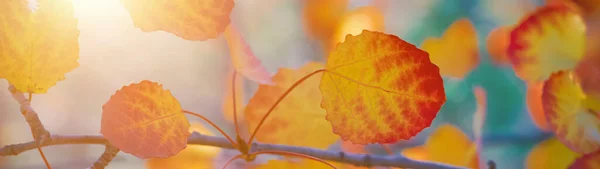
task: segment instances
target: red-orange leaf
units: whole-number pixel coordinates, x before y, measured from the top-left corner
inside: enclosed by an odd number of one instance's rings
[[[583,92],[574,76],[571,72],[560,71],[552,74],[550,78],[545,82],[542,97],[543,106],[550,126],[560,141],[575,152],[586,154],[600,150],[600,117],[598,113],[600,113],[600,98],[591,97]]]
[[[129,13],[135,26],[146,32],[161,31],[172,33],[187,40],[204,40],[216,38],[219,34],[223,32],[230,22],[229,16],[233,8],[234,4],[233,0],[144,0],[120,0]]]
[[[504,27],[498,27],[492,30],[489,34],[486,41],[487,49],[493,62],[498,65],[510,64],[509,63],[507,53],[510,37],[510,27],[502,26]]]
[[[575,160],[575,162],[568,168],[571,169],[600,169],[600,151],[597,152],[583,156]]]
[[[509,59],[515,70],[517,76],[526,81],[538,82],[545,80],[555,71],[572,69],[583,56],[585,45],[585,26],[581,17],[572,7],[561,3],[557,3],[542,7],[533,12],[518,24],[511,32],[508,53]]]
[[[190,134],[188,130],[190,125],[183,113],[179,102],[171,94],[170,90],[165,90],[158,83],[145,80],[144,81],[126,86],[116,92],[103,107],[101,126],[101,132],[111,144],[115,146],[124,152],[132,154],[140,158],[163,158],[173,156],[185,148],[187,144],[187,139]]]
[[[476,31],[471,21],[464,18],[455,21],[446,31],[441,38],[426,38],[421,46],[423,50],[427,51],[430,55],[431,61],[439,67],[441,74],[458,78],[462,78],[471,71],[479,64],[478,43]]]
[[[538,128],[544,131],[550,131],[550,128],[547,121],[546,115],[544,112],[542,104],[543,82],[531,82],[527,84],[527,86],[526,99],[528,111],[531,118]]]
[[[262,84],[272,84],[271,75],[261,63],[259,59],[255,56],[250,48],[246,43],[244,39],[233,25],[227,27],[225,32],[225,36],[229,48],[231,59],[236,71],[240,73],[247,78],[257,83]]]
[[[393,143],[402,139],[408,139],[429,126],[446,100],[444,89],[438,67],[429,60],[427,52],[423,51],[393,35],[365,30],[359,35],[355,36],[348,35],[343,43],[339,44],[329,55],[326,67],[327,71],[322,77],[320,88],[323,97],[321,105],[327,112],[327,120],[331,122],[334,132],[341,136],[343,140],[349,140],[356,144],[381,143]]]
[[[332,144],[339,140],[339,136],[335,135],[332,131],[331,125],[325,119],[326,112],[319,106],[321,96],[318,85],[320,74],[304,81],[283,99],[266,120],[256,135],[256,139],[261,142],[312,147],[326,149]],[[246,121],[252,133],[266,113],[282,94],[299,79],[308,74],[325,66],[321,63],[311,62],[296,70],[281,68],[273,78],[275,85],[260,85],[254,96],[249,101],[244,112]]]

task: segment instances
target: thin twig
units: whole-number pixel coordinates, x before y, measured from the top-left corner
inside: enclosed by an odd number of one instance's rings
[[[111,145],[107,145],[104,152],[94,164],[89,168],[87,169],[104,169],[116,156],[120,150],[117,148]]]
[[[273,144],[267,144],[254,142],[252,152],[267,151],[284,151],[311,156],[325,160],[361,166],[371,166],[394,167],[424,169],[464,169],[461,167],[438,163],[413,160],[405,157],[400,154],[384,156],[376,155],[346,153],[342,151],[321,150],[315,148]],[[108,141],[103,136],[97,135],[93,136],[89,135],[70,136],[64,135],[52,135],[50,141],[43,143],[41,147],[57,145],[74,144],[94,144],[107,145]],[[188,144],[210,146],[231,149],[235,149],[226,138],[222,137],[204,135],[194,132],[188,139]],[[32,142],[10,145],[8,145],[0,149],[0,156],[17,155],[25,151],[36,149],[37,145],[34,140]]]

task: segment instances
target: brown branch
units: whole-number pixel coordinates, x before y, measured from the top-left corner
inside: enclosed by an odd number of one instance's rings
[[[29,100],[25,98],[25,95],[17,90],[16,89],[13,85],[10,85],[8,89],[11,93],[13,98],[21,105],[20,108],[21,112],[25,118],[30,127],[35,141],[39,142],[39,144],[43,144],[45,142],[49,141],[50,137],[49,138],[50,134],[45,128],[41,122],[38,116],[38,115],[33,109]]]
[[[117,148],[113,146],[109,145],[107,145],[105,151],[93,165],[89,168],[87,169],[104,169],[116,156],[120,150]]]
[[[273,144],[267,144],[254,142],[252,152],[261,151],[287,151],[306,155],[326,160],[355,165],[360,166],[373,166],[394,167],[424,169],[462,169],[462,167],[454,166],[438,163],[412,160],[399,154],[384,156],[364,154],[354,154],[341,151],[330,151],[307,147],[301,147]],[[50,141],[40,145],[42,147],[55,145],[78,144],[95,144],[106,145],[110,143],[102,136],[98,135],[94,136],[86,135],[78,136],[52,135]],[[231,149],[235,149],[227,140],[226,138],[213,136],[204,135],[194,132],[188,139],[188,144],[210,146]],[[8,145],[0,149],[0,156],[18,155],[18,154],[29,150],[36,149],[37,145],[33,141],[31,142],[11,145]]]

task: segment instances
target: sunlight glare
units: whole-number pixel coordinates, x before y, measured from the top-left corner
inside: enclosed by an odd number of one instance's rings
[[[75,15],[80,18],[85,17],[85,18],[90,17],[104,17],[108,15],[119,15],[125,12],[125,10],[118,0],[73,0],[73,5],[75,9]]]

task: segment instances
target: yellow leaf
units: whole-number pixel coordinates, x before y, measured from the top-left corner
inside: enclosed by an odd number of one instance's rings
[[[221,149],[216,147],[209,146],[195,145],[188,145],[186,148],[174,156],[166,158],[153,158],[146,161],[146,167],[149,169],[203,169],[214,168],[213,159],[220,153]],[[207,129],[200,123],[192,123],[189,132],[196,132],[200,133],[204,135],[215,136],[214,134]]]
[[[588,154],[600,150],[600,99],[586,95],[580,87],[575,77],[571,72],[564,71],[560,71],[552,74],[550,78],[545,82],[542,97],[542,101],[545,113],[548,119],[548,123],[558,139],[564,144],[572,150],[579,153]]]
[[[101,132],[111,144],[115,146],[124,152],[129,153],[139,158],[163,158],[173,156],[185,148],[187,144],[187,140],[190,134],[189,129],[190,125],[187,119],[183,113],[179,102],[171,94],[170,90],[165,90],[158,83],[145,80],[144,81],[126,86],[116,92],[102,108]]]
[[[574,162],[576,158],[580,156],[580,155],[574,152],[569,149],[554,137],[542,142],[536,145],[529,153],[526,159],[525,164],[526,169],[562,169],[567,168],[570,164]]]
[[[215,38],[223,32],[230,23],[230,14],[234,5],[234,0],[144,0],[120,0],[129,13],[133,21],[134,26],[139,28],[144,32],[165,31],[174,34],[184,39],[189,40],[202,41]]]
[[[326,70],[322,78],[320,87],[323,98],[321,105],[327,112],[327,120],[331,122],[334,132],[341,136],[343,140],[349,140],[356,144],[381,143],[393,143],[402,139],[408,139],[429,126],[446,100],[442,80],[437,66],[430,62],[427,53],[393,35],[365,30],[360,35],[354,36],[348,35],[344,43],[340,43],[330,54],[327,60]]]
[[[422,160],[438,162],[447,164],[473,168],[478,168],[478,158],[476,154],[476,145],[469,140],[468,136],[455,126],[448,124],[443,124],[436,129],[428,138],[424,145],[406,149],[402,152],[409,158],[417,160]],[[419,156],[410,156],[414,153]]]
[[[441,74],[458,78],[463,78],[479,64],[478,43],[476,31],[471,21],[463,18],[455,21],[446,31],[441,38],[426,38],[421,47],[430,54],[431,61],[439,67]]]
[[[318,77],[312,77],[303,82],[286,97],[282,101],[273,111],[267,119],[256,135],[256,139],[261,142],[291,145],[294,146],[302,146],[326,149],[340,138],[332,132],[331,126],[325,119],[326,112],[319,105],[321,96],[318,85],[320,75],[314,75]],[[295,70],[283,68],[278,71],[276,75],[272,79],[275,85],[260,85],[256,93],[250,100],[245,109],[245,119],[249,127],[250,132],[252,133],[262,118],[281,95],[298,80],[304,76],[316,70],[325,67],[321,63],[311,62],[299,69]]]
[[[0,78],[5,78],[21,92],[36,93],[46,93],[48,89],[56,84],[57,82],[65,79],[64,75],[79,66],[77,61],[79,57],[79,42],[78,44],[79,32],[77,26],[78,20],[74,17],[73,6],[70,0],[38,0],[38,9],[34,12],[28,9],[26,0],[1,0],[0,6]]]
[[[526,17],[512,30],[508,53],[509,58],[517,76],[526,81],[533,82],[538,82],[546,80],[552,73],[561,70],[569,70],[575,67],[578,61],[583,57],[585,45],[585,25],[581,17],[572,7],[562,3],[555,3],[550,5],[544,6],[539,8]]]

